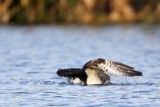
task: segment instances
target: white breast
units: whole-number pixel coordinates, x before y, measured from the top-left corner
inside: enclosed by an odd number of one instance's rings
[[[87,69],[85,71],[87,75],[87,83],[88,85],[97,84],[102,84],[102,82],[99,77],[96,71],[95,70]]]

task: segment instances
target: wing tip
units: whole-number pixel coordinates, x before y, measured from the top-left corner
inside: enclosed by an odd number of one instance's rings
[[[134,70],[128,73],[130,76],[143,76],[143,73],[139,71]]]
[[[139,71],[137,71],[137,76],[143,76],[143,73]]]

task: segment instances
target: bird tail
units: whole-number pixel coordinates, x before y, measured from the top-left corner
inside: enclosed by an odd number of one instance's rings
[[[57,73],[59,76],[68,77],[78,77],[86,75],[84,71],[82,69],[78,68],[71,68],[67,69],[58,69]]]

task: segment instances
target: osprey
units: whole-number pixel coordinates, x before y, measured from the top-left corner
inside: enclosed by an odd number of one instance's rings
[[[76,68],[62,69],[58,69],[57,74],[62,77],[68,77],[69,81],[75,83],[81,83],[87,85],[92,85],[108,83],[110,82],[110,76],[119,76],[117,77],[126,76],[142,76],[142,73],[138,71],[137,72],[134,68],[122,63],[105,59],[100,58],[98,59],[92,60],[88,62],[81,68]]]

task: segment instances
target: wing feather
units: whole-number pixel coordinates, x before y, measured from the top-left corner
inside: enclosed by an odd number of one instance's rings
[[[106,61],[107,62],[102,65],[105,66],[105,69],[104,69],[106,73],[107,73],[112,76],[142,76],[142,73],[136,70],[132,67],[125,64],[119,62],[111,61],[106,60]]]
[[[109,60],[103,59],[99,59],[101,58],[94,60],[86,63],[84,67],[84,68],[91,67],[96,67],[100,69],[105,73],[110,76],[142,76],[142,73],[138,71],[137,71],[132,67],[122,63]]]

